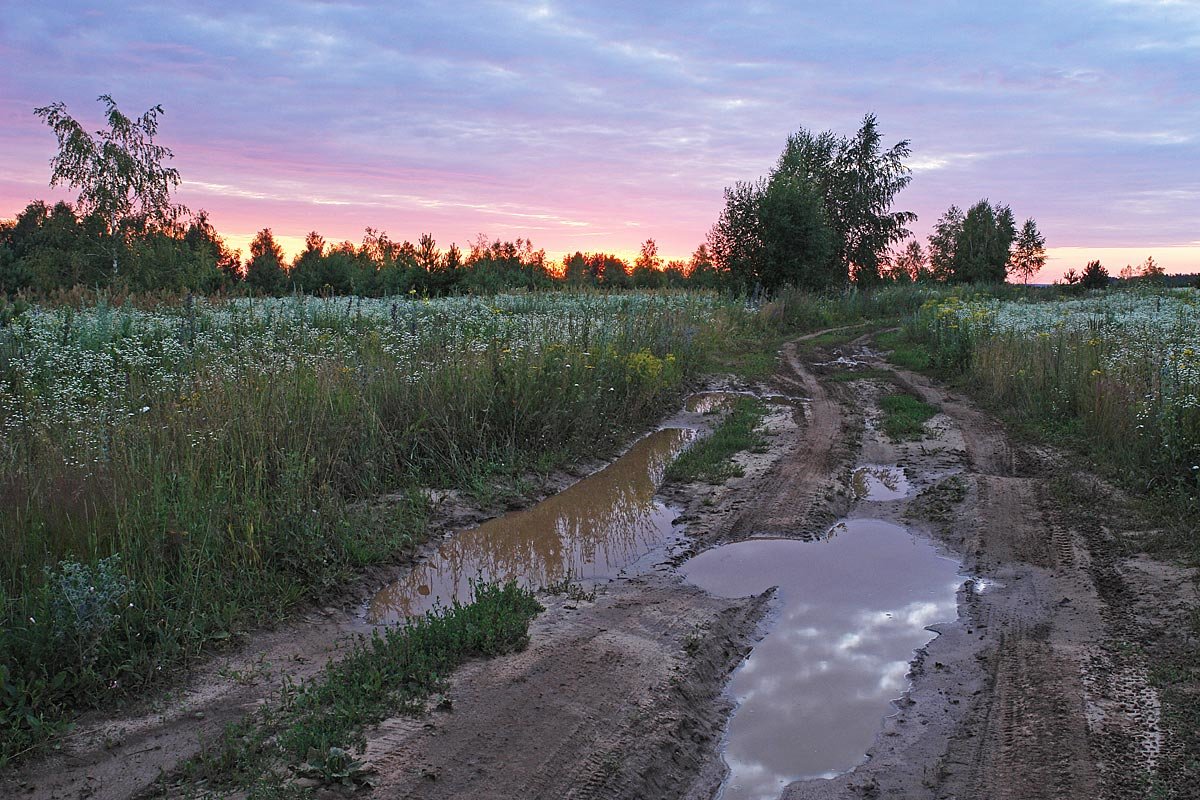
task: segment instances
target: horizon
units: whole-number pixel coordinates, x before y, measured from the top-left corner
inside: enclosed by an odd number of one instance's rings
[[[576,251],[609,252],[632,262],[642,241],[653,237],[664,260],[689,258],[721,211],[724,187],[768,173],[790,133],[802,128],[852,134],[864,113],[877,113],[885,144],[911,139],[913,180],[895,204],[920,215],[912,231],[922,243],[945,208],[985,198],[1009,204],[1018,220],[1034,217],[1047,240],[1047,266],[1034,280],[1049,283],[1097,258],[1114,274],[1151,256],[1169,273],[1200,271],[1200,148],[1194,87],[1199,65],[1200,7],[1185,3],[1089,2],[1071,13],[1037,2],[1016,9],[963,9],[942,2],[901,9],[854,3],[844,13],[758,4],[746,12],[677,4],[666,10],[601,5],[495,3],[393,10],[280,1],[251,9],[218,3],[201,15],[182,3],[104,11],[81,2],[8,10],[0,47],[6,61],[25,65],[0,77],[1,217],[12,218],[32,200],[74,199],[74,192],[48,188],[54,138],[32,109],[58,100],[91,131],[102,124],[99,94],[111,94],[126,115],[163,105],[158,141],[173,150],[182,181],[175,198],[195,211],[203,209],[231,248],[243,251],[258,229],[270,228],[290,259],[313,229],[332,242],[360,242],[367,226],[411,242],[429,232],[443,249],[453,242],[465,248],[480,232],[495,240],[529,239],[554,262]]]

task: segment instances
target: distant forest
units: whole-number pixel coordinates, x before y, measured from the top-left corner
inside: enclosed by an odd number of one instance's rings
[[[885,149],[874,115],[866,115],[854,137],[801,130],[791,136],[770,174],[726,189],[723,212],[688,261],[663,261],[654,240],[647,238],[632,265],[612,254],[577,252],[553,263],[527,239],[500,241],[481,235],[464,250],[454,244],[442,250],[429,233],[412,242],[392,240],[385,232],[367,228],[361,242],[328,242],[317,232],[308,233],[304,250],[288,262],[269,227],[258,232],[245,255],[230,251],[203,211],[194,214],[172,202],[171,193],[180,183],[179,173],[167,165],[174,154],[154,141],[162,108],[155,106],[136,119],[123,115],[109,96],[102,96],[109,129],[90,134],[58,103],[34,110],[58,136],[59,152],[51,161],[51,186],[66,185],[80,191],[76,203],[32,201],[15,219],[0,221],[0,295],[45,295],[75,287],[137,292],[162,291],[272,295],[292,293],[377,296],[407,294],[426,296],[568,286],[613,289],[690,287],[738,292],[771,291],[787,284],[816,292],[911,282],[1000,283],[1011,277],[1028,282],[1045,264],[1045,241],[1032,217],[1019,226],[1010,207],[982,198],[964,212],[952,204],[937,222],[924,247],[907,229],[917,214],[892,209],[896,195],[911,182],[907,139]],[[1070,271],[1063,282],[1086,288],[1105,288],[1112,279],[1097,261]],[[1127,266],[1121,277],[1166,278],[1150,258],[1139,270]]]

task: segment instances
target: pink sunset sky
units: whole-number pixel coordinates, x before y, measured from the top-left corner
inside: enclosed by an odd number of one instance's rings
[[[1086,0],[1076,3],[975,4],[952,2],[811,4],[585,3],[364,3],[304,2],[6,3],[0,37],[0,217],[14,217],[31,199],[71,198],[47,186],[55,141],[32,108],[60,100],[91,129],[102,125],[98,94],[111,94],[129,115],[163,104],[159,141],[172,149],[183,180],[177,199],[194,210],[204,209],[227,242],[243,251],[256,230],[269,226],[290,254],[313,229],[332,241],[361,241],[366,226],[412,241],[427,231],[443,247],[477,238],[528,239],[555,259],[579,249],[631,256],[651,236],[665,257],[687,259],[722,209],[722,188],[769,172],[789,133],[802,127],[851,134],[867,111],[877,114],[886,141],[911,140],[913,180],[896,205],[920,215],[912,230],[922,241],[948,205],[968,206],[983,197],[1010,205],[1019,220],[1033,216],[1047,239],[1050,260],[1041,282],[1097,257],[1114,273],[1151,255],[1170,272],[1200,272],[1200,4]]]

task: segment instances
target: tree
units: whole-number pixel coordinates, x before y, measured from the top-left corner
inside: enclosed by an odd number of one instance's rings
[[[183,241],[187,246],[200,260],[199,268],[206,272],[210,264],[216,272],[212,277],[217,284],[227,284],[240,280],[240,258],[238,254],[230,250],[210,222],[206,211],[200,210],[189,224],[184,234]],[[200,289],[204,288],[203,283],[208,276],[201,274],[198,280],[189,281],[189,288]]]
[[[158,130],[158,116],[164,112],[161,105],[154,106],[138,118],[132,119],[120,112],[110,95],[102,95],[97,99],[105,105],[108,128],[91,135],[67,111],[64,103],[60,102],[35,109],[34,113],[50,126],[58,141],[59,151],[51,160],[51,187],[63,184],[79,190],[76,209],[81,216],[97,216],[103,223],[110,241],[113,273],[117,272],[121,246],[131,229],[172,226],[187,210],[171,202],[171,193],[180,183],[179,171],[163,164],[173,158],[171,150],[153,142]]]
[[[1079,284],[1085,289],[1107,289],[1109,284],[1109,274],[1098,259],[1088,262],[1079,278]]]
[[[955,246],[955,255],[953,263],[953,280],[957,282],[976,283],[1003,283],[1007,275],[1011,246],[1016,234],[1013,216],[1009,207],[1002,204],[994,206],[984,198],[972,206],[965,215]]]
[[[415,252],[416,265],[427,272],[434,272],[441,264],[441,254],[431,233],[423,233],[418,240]]]
[[[587,261],[581,252],[577,251],[572,255],[563,257],[562,264],[562,272],[564,280],[572,287],[579,287],[589,282],[591,278],[588,269]]]
[[[663,270],[663,274],[666,286],[673,288],[684,287],[687,282],[687,263],[681,260],[673,260],[667,262]]]
[[[716,288],[720,278],[706,243],[701,243],[692,254],[687,272],[688,281],[694,286],[710,289]]]
[[[955,205],[951,205],[934,226],[934,231],[928,238],[928,260],[933,277],[940,281],[950,281],[954,274],[954,265],[957,245],[964,220],[963,212]]]
[[[651,288],[660,287],[666,283],[661,269],[662,261],[658,254],[657,242],[652,238],[648,238],[641,246],[639,255],[635,261],[631,274],[632,285],[636,288]]]
[[[890,277],[899,282],[915,282],[926,279],[929,274],[925,253],[919,241],[913,239],[906,246],[891,259],[891,266]]]
[[[744,282],[757,280],[763,268],[764,252],[760,202],[767,183],[761,179],[755,183],[738,182],[724,190],[725,202],[723,210],[707,235],[707,248],[716,271],[735,277]]]
[[[283,287],[286,277],[282,266],[283,262],[283,251],[274,239],[270,228],[264,228],[256,234],[250,245],[250,260],[247,266],[246,283],[261,294],[274,294]]]
[[[760,225],[765,233],[761,242],[762,256],[754,276],[766,289],[773,289],[789,283],[811,291],[819,291],[844,284],[847,274],[844,263],[838,259],[836,234],[827,222],[827,213],[823,199],[810,183],[777,174],[768,184],[759,202]]]
[[[1140,277],[1152,280],[1161,280],[1165,278],[1165,270],[1155,262],[1152,256],[1148,256],[1141,268]]]
[[[1024,283],[1028,283],[1030,278],[1037,274],[1045,266],[1046,258],[1044,236],[1038,231],[1035,221],[1030,217],[1024,223],[1021,230],[1016,239],[1009,266],[1009,273],[1021,277]]]
[[[830,132],[814,133],[803,129],[791,135],[771,175],[754,183],[739,183],[725,191],[725,207],[707,240],[717,269],[747,285],[753,281],[770,290],[786,282],[816,290],[844,285],[851,278],[864,287],[880,281],[880,266],[889,247],[909,234],[906,225],[917,218],[912,212],[891,210],[896,196],[912,180],[910,171],[903,162],[910,152],[908,141],[901,141],[884,151],[875,116],[867,114],[854,137],[848,138]]]
[[[993,205],[986,198],[971,206],[965,214],[952,205],[939,220],[929,238],[929,258],[934,278],[963,283],[1003,283],[1006,277],[1012,256],[1012,244],[1017,235],[1014,218],[1010,208],[1002,204]],[[1030,230],[1036,235],[1036,226],[1031,225]]]

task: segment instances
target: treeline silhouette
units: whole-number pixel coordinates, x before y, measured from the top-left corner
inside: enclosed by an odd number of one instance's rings
[[[576,252],[556,263],[527,239],[500,241],[481,235],[464,249],[455,244],[443,249],[426,233],[415,242],[393,240],[384,232],[367,228],[361,242],[329,243],[317,231],[308,234],[304,250],[288,261],[269,227],[258,232],[245,257],[227,246],[202,210],[184,224],[169,226],[140,224],[134,219],[112,234],[98,217],[78,215],[71,203],[33,201],[12,220],[0,220],[0,294],[47,294],[80,286],[137,292],[158,291],[270,295],[298,292],[317,294],[380,296],[411,293],[426,296],[560,287],[641,288],[734,288],[732,278],[717,271],[702,244],[688,261],[662,262],[653,239],[648,239],[632,264],[612,254]]]

